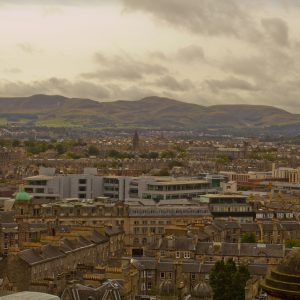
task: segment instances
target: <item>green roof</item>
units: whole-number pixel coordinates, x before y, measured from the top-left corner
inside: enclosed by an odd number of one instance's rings
[[[29,198],[31,198],[29,194],[23,191],[21,191],[17,193],[15,199],[19,201],[27,201],[31,199]]]

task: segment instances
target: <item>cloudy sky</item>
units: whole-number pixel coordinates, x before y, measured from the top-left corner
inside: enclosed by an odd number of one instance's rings
[[[203,105],[241,103],[274,105],[300,114],[300,0],[135,0],[0,0],[0,96],[25,96],[38,93],[57,94],[73,97],[84,97],[104,101],[123,99],[135,100],[150,95],[164,96]]]

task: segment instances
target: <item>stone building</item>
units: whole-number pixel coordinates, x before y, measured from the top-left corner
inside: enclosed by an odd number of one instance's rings
[[[261,285],[262,288],[266,291],[268,295],[267,299],[273,300],[278,299],[289,299],[293,300],[300,299],[300,284],[299,286],[300,278],[300,249],[293,251],[284,259],[282,263],[278,265],[275,269],[271,270],[269,275],[265,279]]]
[[[81,266],[93,266],[104,263],[108,259],[109,255],[110,244],[110,240],[96,231],[92,231],[89,239],[79,235],[75,238],[67,238],[59,239],[56,243],[43,245],[37,248],[31,248],[19,252],[9,253],[8,256],[0,261],[0,267],[3,277],[7,277],[15,290],[20,291],[28,290],[53,293],[59,296],[66,286],[67,281],[71,279]]]

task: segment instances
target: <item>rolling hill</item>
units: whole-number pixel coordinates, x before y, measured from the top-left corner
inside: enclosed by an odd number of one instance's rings
[[[61,96],[35,95],[30,97],[0,98],[0,116],[1,124],[12,122],[18,122],[25,123],[37,126],[60,127],[66,127],[75,126],[93,128],[138,128],[161,129],[188,130],[192,129],[196,130],[207,129],[257,129],[275,126],[277,128],[281,126],[295,126],[300,129],[300,115],[290,113],[284,110],[270,106],[256,105],[222,105],[204,106],[177,101],[172,99],[157,97],[149,97],[136,101],[129,101],[121,100],[113,102],[99,102],[88,99],[68,98]]]

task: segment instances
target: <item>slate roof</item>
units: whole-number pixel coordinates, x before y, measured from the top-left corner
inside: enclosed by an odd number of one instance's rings
[[[213,243],[211,242],[199,242],[196,247],[196,254],[201,255],[212,255],[214,254],[213,249]]]
[[[88,247],[93,245],[93,242],[88,240],[85,238],[81,236],[80,236],[75,239],[62,239],[60,242],[60,250],[66,253],[66,252],[75,251],[85,247]]]
[[[15,212],[11,211],[6,212],[2,211],[0,211],[0,223],[14,223],[15,221]]]
[[[275,257],[279,258],[284,257],[285,249],[284,245],[280,244],[268,244],[246,243],[240,243],[242,244],[234,243],[222,243],[218,244],[211,242],[198,242],[196,249],[196,255],[205,255],[212,256],[216,255],[223,256],[232,256],[251,257],[260,256]]]
[[[285,252],[284,245],[278,244],[270,244],[242,243],[240,246],[240,255],[247,256],[261,256],[272,257],[283,258],[285,254]]]
[[[220,254],[223,256],[238,256],[239,254],[239,245],[236,243],[222,243],[221,245],[221,249]]]
[[[157,266],[157,270],[161,272],[173,272],[174,270],[174,264],[171,260],[170,262],[158,262]]]
[[[248,269],[251,275],[260,275],[265,276],[267,273],[268,269],[268,265],[263,264],[259,265],[257,264],[255,265],[248,265]]]
[[[299,230],[300,232],[300,224],[296,222],[290,221],[286,221],[288,222],[282,222],[280,223],[282,228],[282,230],[287,231],[292,231]]]
[[[117,235],[124,232],[123,229],[122,229],[118,227],[105,227],[105,234],[108,236],[112,236]]]
[[[109,239],[105,236],[102,235],[102,234],[95,230],[94,229],[91,235],[91,241],[97,244],[99,244],[107,242]]]
[[[3,233],[18,233],[19,231],[18,227],[19,227],[17,223],[2,223],[0,227],[1,227]]]
[[[136,258],[135,260],[139,263],[139,267],[140,267],[144,270],[156,270],[157,266],[157,261],[153,258],[154,259],[150,258]]]
[[[259,232],[260,230],[259,226],[257,225],[259,224],[253,223],[242,223],[241,226],[241,231],[244,232]]]
[[[176,237],[169,236],[171,237],[166,237],[164,238],[159,246],[159,249],[162,250],[166,250],[185,251],[194,251],[195,249],[195,244],[193,238],[184,237],[180,236],[181,237],[174,236]]]
[[[18,254],[21,259],[27,263],[27,264],[32,265],[50,260],[56,258],[63,257],[65,254],[58,249],[60,248],[50,245],[45,245],[37,249],[27,249],[23,251],[22,251]]]
[[[187,262],[182,264],[183,272],[186,273],[200,273],[201,269],[201,267],[200,263],[199,263],[195,261],[193,262]]]

